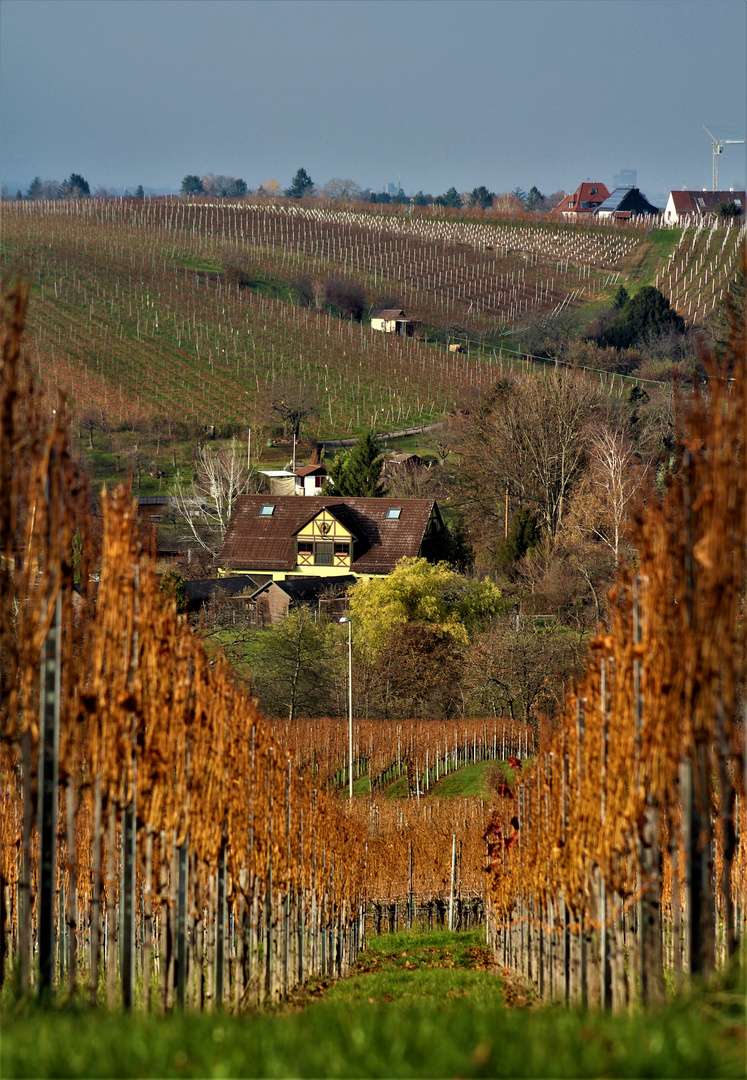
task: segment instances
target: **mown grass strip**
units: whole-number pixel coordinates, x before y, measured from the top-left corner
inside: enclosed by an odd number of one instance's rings
[[[651,1014],[617,1017],[560,1008],[505,1008],[503,981],[491,971],[481,932],[450,934],[444,931],[427,934],[398,934],[372,939],[353,979],[300,996],[299,1001],[270,1013],[235,1018],[220,1014],[175,1014],[165,1018],[114,1014],[72,1008],[44,1011],[20,1006],[1,1014],[0,1073],[4,1078],[25,1077],[481,1077],[729,1077],[745,1075],[745,998],[743,981],[737,971]]]

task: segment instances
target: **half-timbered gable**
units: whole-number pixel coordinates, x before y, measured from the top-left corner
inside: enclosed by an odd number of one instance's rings
[[[333,577],[349,574],[368,576],[390,573],[401,558],[423,556],[433,560],[440,556],[445,529],[436,503],[430,500],[414,499],[316,497],[312,500],[280,495],[245,495],[238,498],[220,553],[219,562],[222,573],[265,573],[280,581],[289,575],[318,575]]]

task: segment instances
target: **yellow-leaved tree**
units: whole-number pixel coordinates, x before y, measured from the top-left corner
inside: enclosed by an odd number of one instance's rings
[[[383,648],[392,632],[405,623],[426,624],[433,629],[452,636],[458,643],[466,644],[472,632],[480,629],[493,618],[505,612],[506,606],[499,589],[490,581],[470,579],[454,570],[445,562],[431,563],[424,558],[402,558],[388,576],[359,581],[350,591],[350,612],[357,641],[375,652]]]

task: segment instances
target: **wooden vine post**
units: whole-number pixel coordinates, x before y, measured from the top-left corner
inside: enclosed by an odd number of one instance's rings
[[[60,711],[61,646],[61,594],[58,592],[49,629],[45,639],[42,668],[39,776],[40,819],[39,823],[40,863],[38,931],[39,967],[39,999],[51,999],[54,992],[56,851],[57,842],[58,762]]]

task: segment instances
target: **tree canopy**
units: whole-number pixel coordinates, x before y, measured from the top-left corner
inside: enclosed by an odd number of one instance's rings
[[[621,348],[629,348],[648,335],[657,335],[670,330],[674,330],[681,333],[685,328],[684,320],[671,306],[669,302],[658,289],[652,286],[646,286],[630,299],[626,300],[620,310],[619,314],[605,331],[600,340],[600,345]]]
[[[382,494],[382,487],[380,477],[383,461],[383,456],[373,433],[369,432],[358,439],[354,446],[337,454],[331,464],[329,471],[330,479],[328,483],[333,494],[348,497],[374,497]]]
[[[197,175],[186,175],[183,179],[181,185],[181,195],[198,195],[203,193],[203,186],[201,178]]]
[[[473,580],[453,570],[446,562],[430,563],[424,558],[403,558],[388,576],[358,581],[349,592],[351,620],[355,639],[374,651],[382,649],[395,629],[405,624],[423,624],[453,638],[459,643],[466,644],[471,633],[479,630],[504,611],[506,606],[497,587],[489,580]]]
[[[469,195],[469,207],[478,207],[482,209],[487,209],[491,207],[494,199],[494,193],[490,192],[484,184],[472,190]]]
[[[299,168],[296,173],[289,187],[284,192],[287,197],[298,199],[310,196],[313,192],[314,182],[304,168]]]
[[[543,210],[545,203],[545,197],[536,186],[532,186],[526,195],[523,201],[527,210],[532,211]]]
[[[61,190],[66,197],[78,198],[85,196],[90,196],[90,186],[83,176],[74,172],[61,184]]]
[[[440,206],[455,208],[461,207],[462,203],[461,196],[454,186],[452,186],[442,195],[437,196],[434,202]]]

